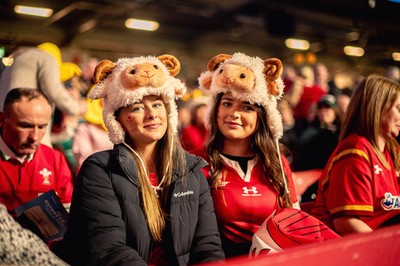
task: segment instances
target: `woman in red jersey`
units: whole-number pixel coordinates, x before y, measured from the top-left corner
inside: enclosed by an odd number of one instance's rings
[[[400,169],[399,152],[399,146],[396,140],[400,130],[400,84],[389,79],[375,75],[370,75],[357,87],[353,93],[343,122],[338,145],[328,161],[327,165],[320,178],[317,199],[311,214],[328,224],[341,235],[353,233],[369,232],[383,226],[400,222],[400,199],[399,178],[398,174]]]
[[[210,125],[210,137],[205,150],[194,152],[202,156],[210,163],[205,172],[210,184],[216,214],[221,234],[222,244],[226,257],[236,256],[249,253],[253,235],[268,216],[279,208],[298,206],[289,163],[279,150],[279,141],[283,131],[281,116],[276,108],[277,102],[283,92],[283,83],[280,77],[282,70],[282,65],[279,59],[268,59],[264,60],[239,53],[232,55],[219,55],[210,60],[207,71],[198,78],[201,88],[211,94],[210,105],[211,110],[209,119]]]

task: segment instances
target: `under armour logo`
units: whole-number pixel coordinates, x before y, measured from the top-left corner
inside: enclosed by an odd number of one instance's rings
[[[378,165],[374,165],[375,170],[375,174],[379,174],[383,171],[382,168],[381,169]]]
[[[253,194],[257,194],[258,192],[257,193],[257,188],[253,186],[251,188],[243,187],[243,190],[244,194],[250,194],[251,191],[252,193]]]
[[[43,179],[43,184],[48,185],[50,184],[49,177],[50,179],[50,175],[52,175],[52,172],[50,171],[46,168],[45,168],[42,170],[38,172],[42,175]]]

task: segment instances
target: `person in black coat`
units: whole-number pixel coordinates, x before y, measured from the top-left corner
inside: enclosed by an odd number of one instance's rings
[[[341,121],[337,109],[336,100],[335,96],[328,94],[321,97],[317,105],[316,116],[300,137],[298,141],[298,157],[294,164],[294,169],[297,171],[301,171],[315,169],[323,169],[328,161],[329,157],[336,147],[339,141],[340,125]],[[315,201],[318,187],[318,181],[315,181],[302,195],[300,200],[303,202]]]
[[[88,96],[93,99],[104,98],[104,120],[107,127],[110,139],[115,144],[113,150],[102,151],[92,155],[82,164],[75,186],[67,231],[61,244],[54,246],[61,258],[73,265],[185,265],[225,259],[222,247],[209,186],[201,170],[206,164],[204,160],[184,151],[179,142],[177,134],[178,117],[174,98],[182,96],[187,88],[178,79],[173,78],[179,71],[179,61],[170,55],[156,57],[120,58],[116,63],[106,60],[101,61],[94,72],[97,85]]]

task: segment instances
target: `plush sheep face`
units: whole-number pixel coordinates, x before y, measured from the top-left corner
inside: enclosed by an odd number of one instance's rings
[[[129,90],[134,89],[145,86],[152,87],[158,87],[162,86],[165,82],[166,78],[166,74],[158,65],[149,63],[138,64],[129,66],[125,68],[122,72],[120,77],[122,85],[124,86],[124,88]]]
[[[236,90],[237,92],[244,93],[252,90],[255,84],[255,78],[254,74],[251,70],[244,66],[232,64],[227,64],[221,68],[216,71],[215,76],[215,84],[222,88],[226,88],[232,90]]]

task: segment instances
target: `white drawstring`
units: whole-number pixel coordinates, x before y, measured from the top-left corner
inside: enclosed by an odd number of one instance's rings
[[[148,174],[146,166],[142,158],[141,157],[134,149],[124,142],[123,143],[132,153],[138,157],[142,165],[146,175],[148,178]],[[160,182],[157,186],[152,185],[149,178],[146,179],[150,185],[151,185],[154,190],[157,197],[159,197],[158,192],[158,191],[162,191],[162,187],[161,187],[165,180],[165,175],[166,177],[165,173],[164,175]],[[167,173],[169,166],[169,162],[167,164],[166,171]]]

